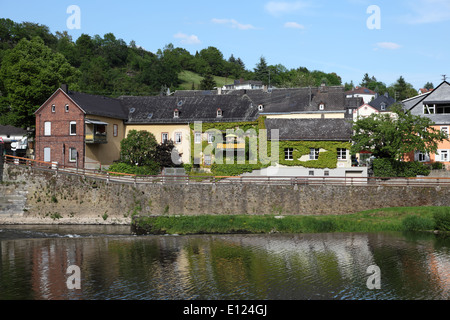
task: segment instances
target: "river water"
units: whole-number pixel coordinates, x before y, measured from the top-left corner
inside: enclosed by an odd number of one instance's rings
[[[129,227],[117,226],[0,226],[0,300],[228,300],[448,300],[450,296],[450,238],[431,234],[374,233],[370,234],[307,234],[160,236],[131,236]]]

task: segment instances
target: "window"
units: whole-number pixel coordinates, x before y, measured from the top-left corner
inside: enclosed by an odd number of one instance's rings
[[[319,156],[320,150],[318,149],[311,148],[310,151],[310,160],[318,160],[319,158]]]
[[[175,144],[181,144],[182,140],[182,133],[177,132],[176,134],[175,132]]]
[[[67,103],[65,106],[65,112],[69,112],[69,106]]]
[[[294,160],[293,155],[293,148],[286,148],[285,150],[284,148],[285,156],[285,160],[290,160],[290,161]]]
[[[223,113],[221,109],[219,108],[217,111],[217,117],[222,117]]]
[[[309,171],[309,176],[314,176],[314,174],[315,176],[314,171]]]
[[[54,105],[52,105],[51,109],[52,113],[55,113],[56,111],[56,106]]]
[[[435,107],[437,106],[433,105],[424,105],[424,114],[435,114]]]
[[[116,137],[118,136],[118,126],[119,125],[115,124],[113,126],[113,136]]]
[[[174,118],[179,118],[179,111],[180,110],[176,109],[174,111]]]
[[[441,131],[446,134],[447,138],[449,135],[449,127],[441,127]]]
[[[51,162],[51,149],[49,148],[44,148],[44,162]]]
[[[70,121],[70,135],[76,135],[76,121],[72,121],[71,123]]]
[[[415,157],[415,161],[424,162],[429,162],[430,160],[430,158],[428,154],[423,152],[419,152],[421,151],[417,152],[416,151]]]
[[[74,148],[70,148],[69,151],[69,162],[77,162],[77,150]]]
[[[382,111],[386,110],[386,104],[384,103],[381,104],[381,109]]]
[[[162,133],[161,138],[162,143],[165,143],[169,140],[168,136],[169,138],[169,134],[167,133]]]
[[[439,161],[444,162],[448,162],[449,160],[449,152],[450,150],[440,150],[438,151],[439,157],[438,156]]]
[[[326,170],[325,172],[324,170],[324,176],[330,176],[330,171]]]
[[[44,135],[47,136],[51,136],[51,122],[45,122],[44,125]]]
[[[450,105],[439,105],[437,106],[436,107],[436,114],[450,114]]]
[[[343,149],[339,148],[337,150],[337,154],[338,160],[347,160],[347,149]]]
[[[258,108],[258,110],[262,112],[263,110],[264,112],[264,106],[263,105],[259,105]]]
[[[325,106],[322,102],[319,106],[319,110],[324,110],[325,108]]]
[[[212,133],[208,133],[208,142],[209,144],[213,143],[214,139],[214,134]]]
[[[201,142],[202,138],[202,134],[197,132],[195,134],[195,142],[196,144],[200,144],[202,141]]]

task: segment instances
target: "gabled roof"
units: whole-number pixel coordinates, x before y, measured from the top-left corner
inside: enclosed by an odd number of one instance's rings
[[[195,121],[212,122],[256,121],[258,114],[258,110],[257,105],[253,105],[251,101],[247,96],[219,95],[202,95],[198,96],[192,95],[187,96],[159,96],[137,97],[120,97],[122,104],[128,111],[128,124],[166,123],[191,123]],[[216,111],[220,108],[222,111],[222,116],[218,119]],[[174,112],[176,108],[179,112],[178,118],[174,118]]]
[[[271,140],[271,129],[279,129],[279,139],[283,141],[285,140],[294,141],[350,141],[352,137],[352,122],[347,119],[270,119],[266,119],[266,128],[268,131],[268,136]]]
[[[8,125],[0,125],[0,136],[6,136],[10,135],[11,136],[15,136],[19,135],[23,136],[27,134],[27,130],[20,128]]]
[[[450,105],[450,84],[445,81],[439,85],[436,89],[429,93],[423,101],[423,103],[428,104],[436,104],[449,103]]]
[[[389,107],[396,103],[396,99],[393,98],[385,95],[380,95],[369,103],[369,105],[381,112],[386,111],[388,111]],[[382,107],[382,103],[383,104],[385,105],[385,109],[383,111]]]
[[[36,115],[52,98],[58,94],[63,94],[82,110],[86,115],[102,116],[107,117],[125,120],[127,117],[127,113],[125,109],[122,105],[120,100],[97,95],[93,95],[71,91],[58,88],[47,101],[42,104],[35,112]]]

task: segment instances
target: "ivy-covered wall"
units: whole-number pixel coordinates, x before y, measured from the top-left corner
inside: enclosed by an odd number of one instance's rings
[[[351,142],[315,141],[279,141],[279,153],[278,164],[286,166],[300,166],[308,168],[324,169],[325,168],[333,169],[337,168],[338,162],[337,149],[345,149],[349,150],[351,146]],[[231,166],[224,159],[223,164],[213,164],[209,167],[213,174],[221,176],[232,176],[264,168],[272,165],[263,160],[264,164],[258,159],[257,163],[250,163],[246,157],[246,164],[239,164],[235,160]],[[265,117],[261,116],[257,121],[251,122],[210,123],[202,123],[202,134],[212,129],[218,130],[224,133],[228,130],[234,130],[241,129],[244,133],[250,130],[254,130],[259,136],[259,130],[265,129]],[[194,124],[191,124],[191,163],[194,163],[194,158],[202,158],[200,152],[200,148],[195,148],[194,133],[197,132]],[[309,155],[311,148],[325,150],[319,154],[318,160],[304,161],[298,160],[303,156]],[[285,160],[285,149],[293,149],[293,160]],[[201,149],[203,154],[205,150],[210,144],[203,139]],[[267,141],[267,156],[271,157],[271,142]],[[248,156],[249,148],[249,141],[247,137],[246,142],[246,153]],[[184,167],[189,172],[193,165],[188,165]],[[254,154],[259,154],[257,150],[252,150]],[[216,150],[216,144],[213,144],[214,150]],[[203,164],[199,166],[205,168]],[[198,154],[193,154],[197,151]]]

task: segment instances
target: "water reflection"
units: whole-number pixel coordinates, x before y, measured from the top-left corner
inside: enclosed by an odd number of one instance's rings
[[[154,236],[136,237],[116,234],[107,236],[87,232],[82,235],[66,230],[51,233],[34,230],[28,236],[11,234],[11,230],[3,229],[0,233],[0,299],[169,299],[173,300],[202,299],[237,299],[241,300],[264,299],[276,300],[341,299],[448,299],[450,295],[450,266],[449,239],[430,235],[404,235],[396,233],[295,235]],[[81,268],[81,290],[69,290],[66,285],[67,269],[72,264]],[[365,284],[369,276],[366,272],[369,265],[378,265],[381,271],[381,290],[369,290]]]

